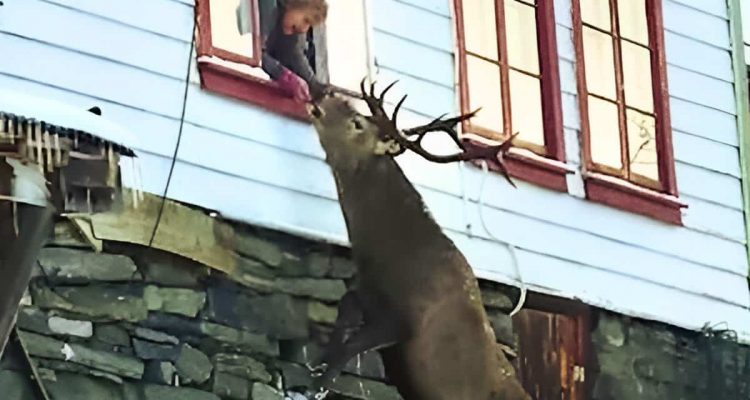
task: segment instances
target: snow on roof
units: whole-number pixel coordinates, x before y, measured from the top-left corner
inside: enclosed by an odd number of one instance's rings
[[[132,149],[138,147],[138,140],[134,134],[122,126],[86,110],[77,108],[63,103],[43,98],[30,96],[23,93],[0,88],[0,112],[12,114],[21,117],[40,121],[63,128],[81,131],[116,145],[122,146],[132,152]]]

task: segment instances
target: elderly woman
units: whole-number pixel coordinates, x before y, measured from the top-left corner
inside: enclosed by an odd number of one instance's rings
[[[310,100],[310,93],[319,94],[325,86],[316,80],[311,65],[304,53],[306,41],[306,35],[310,29],[323,23],[327,17],[328,5],[326,0],[259,0],[260,27],[263,43],[263,51],[261,63],[262,68],[278,85],[288,96],[302,102]],[[249,32],[248,8],[250,0],[243,0],[237,9],[238,23],[241,32]]]

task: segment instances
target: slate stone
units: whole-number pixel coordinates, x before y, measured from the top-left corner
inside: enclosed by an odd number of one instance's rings
[[[143,386],[143,397],[139,398],[139,400],[221,400],[218,396],[212,393],[190,388],[155,385],[148,384]]]
[[[261,334],[252,333],[239,330],[218,324],[203,321],[200,325],[200,332],[220,342],[226,343],[248,351],[274,357],[279,355],[278,343]]]
[[[277,276],[292,277],[302,277],[311,276],[308,266],[302,258],[295,254],[284,252],[282,256],[281,264],[274,269]]]
[[[147,340],[153,342],[171,344],[175,345],[179,344],[179,340],[177,337],[161,332],[146,328],[140,327],[136,327],[134,331],[134,335],[139,338]]]
[[[214,372],[212,380],[212,392],[223,398],[242,400],[248,400],[250,393],[250,382],[242,378],[223,372]]]
[[[52,248],[48,247],[41,250],[38,261],[47,278],[55,282],[78,283],[86,283],[90,281],[123,281],[140,280],[140,275],[133,260],[125,256],[63,248]]]
[[[385,378],[385,370],[383,362],[379,352],[375,351],[370,351],[354,357],[345,365],[344,370],[346,372],[363,377],[381,380]]]
[[[175,361],[180,355],[181,349],[177,346],[169,344],[160,344],[137,339],[133,339],[133,346],[135,353],[140,359],[147,360],[156,360]]]
[[[306,265],[307,275],[313,278],[322,278],[330,273],[333,268],[333,263],[329,254],[317,252],[312,252],[307,254],[304,260],[304,264]]]
[[[70,356],[68,361],[102,371],[129,378],[138,379],[142,377],[144,369],[143,363],[136,359],[117,353],[100,351],[91,349],[79,344],[68,344],[51,338],[27,332],[19,331],[19,334],[29,354],[40,357],[58,360],[65,360],[67,352]],[[67,345],[67,351],[64,350]]]
[[[131,347],[131,340],[127,331],[119,325],[113,324],[97,324],[94,331],[94,337],[101,342],[116,346]]]
[[[94,369],[72,362],[68,362],[56,360],[42,359],[38,359],[36,361],[37,365],[55,373],[53,380],[58,372],[68,372],[77,373],[83,375],[88,375],[101,378],[106,379],[118,384],[123,384],[123,379],[116,375]]]
[[[176,370],[175,366],[171,362],[165,361],[152,360],[147,362],[146,361],[143,379],[146,382],[164,385],[171,385],[173,381]]]
[[[489,311],[487,315],[496,337],[497,342],[508,346],[515,349],[517,346],[516,340],[514,332],[512,319],[509,315],[499,311]]]
[[[92,337],[93,333],[93,326],[92,322],[67,319],[60,317],[54,316],[49,318],[48,323],[49,329],[56,334],[88,338]]]
[[[202,352],[194,348],[187,344],[183,344],[178,358],[175,364],[178,375],[189,382],[194,382],[201,384],[205,382],[210,378],[213,367],[208,357]]]
[[[156,286],[150,285],[144,289],[144,298],[149,311],[158,311],[192,317],[196,317],[205,304],[206,296],[205,292],[199,292],[194,290],[181,288],[160,288]]]
[[[291,340],[289,341],[284,341],[280,343],[280,359],[291,362],[303,365],[308,365],[317,362],[322,354],[322,347],[316,343],[305,340]]]
[[[156,312],[150,312],[146,320],[140,322],[141,326],[171,334],[178,337],[193,336],[202,336],[201,321],[189,319],[175,315]]]
[[[259,261],[252,259],[241,257],[239,257],[233,274],[240,275],[247,274],[258,278],[273,279],[275,276],[275,271],[270,268],[265,264]]]
[[[65,357],[62,351],[64,342],[45,336],[19,330],[18,333],[28,353],[33,356],[42,357],[51,359],[64,360]]]
[[[312,384],[311,372],[304,366],[294,363],[282,361],[277,361],[276,363],[281,372],[285,389],[309,388]]]
[[[137,293],[137,289],[132,289],[120,286],[95,285],[82,287],[57,287],[55,291],[43,286],[33,286],[31,291],[33,299],[35,305],[43,309],[55,309],[73,312],[88,317],[121,320],[137,322],[146,318],[148,313],[147,307],[142,295]]]
[[[277,267],[281,264],[282,258],[282,252],[280,248],[277,244],[265,239],[253,235],[249,233],[241,232],[243,233],[237,232],[235,246],[238,253],[258,260],[271,267]]]
[[[200,286],[201,282],[207,275],[207,267],[197,262],[167,252],[152,249],[141,252],[133,257],[135,262],[143,276],[144,281],[148,283],[155,283],[161,286],[191,288]]]
[[[308,304],[308,317],[311,321],[324,324],[334,324],[337,318],[338,312],[338,308],[316,301],[309,301]]]
[[[315,299],[332,302],[339,301],[347,291],[346,287],[343,281],[339,280],[302,278],[277,278],[275,282],[276,288],[281,292],[297,296],[309,297]]]
[[[48,322],[48,314],[34,307],[21,307],[17,315],[17,325],[20,329],[45,335],[52,335],[53,333],[49,327]]]
[[[85,375],[67,372],[61,372],[56,374],[56,381],[45,381],[45,387],[49,394],[51,399],[56,400],[82,400],[105,399],[105,400],[126,399],[125,387],[106,380]]]
[[[309,333],[306,301],[287,295],[278,293],[266,296],[250,296],[240,293],[217,289],[209,289],[209,302],[205,313],[208,318],[221,323],[253,332],[266,334],[275,339],[307,338]]]
[[[36,393],[31,379],[29,375],[7,370],[0,370],[0,388],[2,388],[2,395],[3,399],[12,400],[36,400]]]
[[[343,374],[336,378],[330,386],[332,392],[338,393],[354,399],[363,400],[377,399],[378,400],[403,400],[396,389],[381,382],[360,378],[354,377],[350,375]]]
[[[267,370],[264,364],[248,356],[236,354],[219,353],[213,356],[212,360],[216,371],[226,373],[252,381],[258,381],[266,383],[271,382],[272,376]]]
[[[499,288],[498,288],[496,284],[492,284],[485,281],[480,281],[480,288],[483,305],[488,308],[500,310],[508,314],[515,306],[515,304],[509,295]]]
[[[270,386],[259,382],[255,382],[252,387],[252,400],[283,400],[283,394],[278,391]]]
[[[348,279],[353,277],[356,273],[356,264],[351,260],[343,257],[335,256],[331,256],[331,262],[332,266],[329,274],[331,278],[340,279]]]

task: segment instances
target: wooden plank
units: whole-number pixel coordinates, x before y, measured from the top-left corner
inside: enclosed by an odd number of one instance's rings
[[[684,133],[678,130],[672,130],[674,152],[676,160],[711,171],[732,176],[738,178],[741,176],[740,167],[739,152],[737,147],[706,139],[699,136]]]
[[[371,8],[373,12],[373,26],[380,30],[390,32],[395,35],[438,49],[449,52],[453,52],[453,23],[451,18],[426,11],[396,0],[378,0],[377,6]]]
[[[731,53],[727,50],[708,45],[702,42],[680,35],[668,31],[665,33],[666,51],[667,62],[672,65],[703,74],[728,82],[733,82],[733,77],[731,57]]]
[[[231,274],[237,265],[238,257],[234,250],[234,231],[230,226],[210,217],[203,212],[195,210],[168,200],[164,205],[162,216],[153,244],[154,248],[180,255],[221,271]],[[162,202],[158,196],[148,195],[135,208],[130,191],[123,192],[124,206],[121,211],[92,214],[81,218],[88,220],[95,235],[98,239],[138,244],[144,246],[149,245]]]
[[[400,0],[403,2],[429,11],[447,17],[451,17],[451,12],[452,2],[449,0]]]
[[[678,181],[680,193],[686,194],[700,199],[709,201],[739,210],[743,209],[742,195],[741,190],[740,180],[734,176],[720,174],[695,166],[683,163],[678,161],[676,164],[676,173]]]
[[[691,100],[687,100],[671,97],[670,99],[671,117],[673,129],[688,133],[733,146],[738,147],[738,134],[736,124],[736,118],[734,114],[706,107],[696,103]]]
[[[742,243],[746,242],[743,214],[741,210],[725,207],[687,196],[683,196],[683,200],[689,202],[690,207],[683,211],[683,222],[685,226],[714,236]]]
[[[77,92],[169,116],[176,117],[180,116],[184,87],[181,81],[158,75],[142,70],[50,46],[34,41],[0,33],[0,46],[5,52],[4,62],[0,64],[0,72],[60,87]],[[58,65],[65,65],[64,69],[50,67],[51,59]]]
[[[667,67],[670,92],[670,97],[686,100],[734,115],[736,113],[733,94],[733,84],[729,82],[724,81],[677,67],[670,65]]]
[[[726,323],[730,329],[736,329],[742,341],[750,340],[750,314],[747,307],[734,305],[700,294],[691,293],[674,288],[670,288],[625,277],[616,276],[598,268],[587,268],[557,259],[552,259],[543,255],[519,251],[518,256],[524,266],[524,276],[531,290],[567,298],[574,298],[593,306],[650,320],[656,320],[687,329],[698,331],[706,324]],[[747,299],[747,288],[741,295]]]
[[[189,43],[156,34],[79,11],[40,0],[30,0],[22,2],[16,1],[4,5],[4,19],[0,27],[0,32],[6,32],[92,55],[104,58],[182,80],[188,59]],[[99,9],[111,8],[115,9],[124,8],[125,2],[113,2],[109,8],[104,2],[97,2]],[[135,10],[141,15],[150,15],[149,11],[132,7],[138,5],[128,5],[131,15]],[[161,17],[161,21],[179,21],[179,14],[171,15],[169,19]],[[137,42],[137,51],[122,51],[134,46]],[[86,0],[80,6],[91,5],[92,1]],[[156,0],[155,6],[162,0]],[[77,29],[69,29],[72,25]],[[35,21],[34,25],[28,22]]]
[[[706,43],[722,49],[729,50],[730,46],[728,19],[719,17],[704,12],[695,8],[684,5],[671,0],[665,0],[663,5],[664,7],[664,25],[665,29]],[[701,29],[695,29],[698,25]]]
[[[727,5],[726,1],[720,0],[667,0],[697,9],[718,17],[728,19],[728,14]]]
[[[373,34],[373,46],[376,51],[376,56],[378,65],[412,76],[417,76],[429,81],[451,87],[454,83],[454,61],[452,53],[419,44],[394,35],[389,32],[376,29]],[[413,60],[420,60],[418,63]]]
[[[182,3],[170,0],[136,0],[105,2],[98,0],[42,0],[82,11],[135,27],[151,32],[177,39],[184,42],[189,42],[192,32],[192,25],[194,17],[193,8],[185,5],[193,5],[186,1]],[[15,0],[20,3],[25,0]]]

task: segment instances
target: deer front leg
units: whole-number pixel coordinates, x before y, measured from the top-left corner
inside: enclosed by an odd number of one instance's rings
[[[316,372],[326,370],[326,365],[332,354],[339,353],[344,343],[354,330],[363,325],[364,321],[363,312],[356,291],[348,291],[339,302],[337,318],[335,322],[334,328],[324,349],[320,357],[312,364],[311,371]]]
[[[349,340],[330,349],[324,361],[326,364],[326,371],[320,376],[315,378],[313,382],[314,388],[320,388],[324,387],[340,373],[348,361],[359,354],[369,351],[385,348],[406,340],[407,336],[402,328],[398,324],[396,320],[379,320],[378,323],[370,324],[366,323],[353,333]]]

